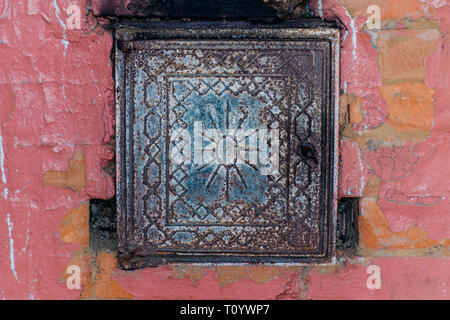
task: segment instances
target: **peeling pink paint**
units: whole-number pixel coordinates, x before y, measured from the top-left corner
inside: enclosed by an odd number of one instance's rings
[[[112,157],[111,152],[102,144],[110,138],[114,119],[103,115],[111,112],[104,105],[104,99],[112,99],[105,92],[111,92],[113,86],[112,67],[109,58],[113,39],[107,33],[102,36],[90,32],[89,26],[83,25],[81,30],[65,30],[59,19],[64,22],[67,17],[65,10],[70,4],[85,6],[85,0],[65,1],[57,0],[59,20],[53,1],[3,1],[0,5],[0,63],[0,120],[6,182],[0,180],[0,187],[6,186],[8,190],[7,200],[0,196],[0,280],[1,296],[7,299],[46,299],[50,298],[69,299],[79,298],[79,292],[68,290],[60,278],[76,247],[63,244],[58,233],[61,221],[66,212],[91,196],[108,198],[115,194],[112,179],[101,171],[103,161]],[[78,194],[72,190],[43,185],[43,173],[50,170],[66,170],[75,150],[80,150],[85,154],[88,180],[88,186],[84,193]],[[11,227],[14,249],[14,263],[17,279],[10,271],[10,246],[8,227]],[[69,45],[65,46],[62,40],[68,41]]]
[[[402,179],[395,181],[390,181],[382,184],[380,190],[380,199],[379,204],[385,213],[393,232],[402,231],[416,225],[428,232],[431,239],[445,239],[450,238],[450,205],[449,190],[450,172],[446,168],[450,154],[450,135],[442,135],[439,137],[432,137],[414,148],[414,152],[417,156],[417,161],[409,174]],[[404,172],[406,172],[407,167],[404,167]]]
[[[85,0],[25,1],[0,1],[0,151],[0,299],[80,299],[80,290],[68,290],[62,277],[69,262],[80,245],[63,243],[60,232],[61,221],[67,212],[92,198],[109,198],[115,195],[114,181],[103,169],[115,155],[109,144],[113,142],[115,118],[111,56],[112,40],[110,33],[96,34],[85,22],[93,19],[82,16],[82,30],[67,29],[65,9],[70,5],[78,5],[85,14]],[[363,27],[367,17],[353,15],[337,0],[313,0],[310,6],[320,15],[331,20],[338,18],[343,24],[341,51],[341,92],[360,98],[364,120],[354,126],[355,137],[341,139],[341,166],[339,196],[345,197],[361,196],[372,174],[379,178],[380,186],[375,197],[388,222],[392,233],[418,227],[434,240],[450,239],[450,171],[447,166],[450,152],[450,8],[447,0],[426,0],[430,13],[413,13],[425,23],[431,19],[439,20],[440,36],[436,51],[425,59],[425,85],[433,89],[434,118],[430,135],[417,142],[398,140],[395,145],[389,145],[375,134],[362,142],[361,137],[383,127],[389,118],[386,103],[378,91],[383,85],[377,62],[380,52],[376,46],[377,32],[367,32]],[[132,272],[116,270],[112,276],[123,289],[131,293],[138,299],[271,299],[324,298],[365,299],[406,299],[419,298],[450,299],[449,257],[386,257],[374,258],[366,256],[322,273],[314,266],[306,277],[299,271],[289,270],[265,283],[239,278],[221,287],[215,267],[207,268],[202,277],[194,283],[188,276],[175,279],[169,266]],[[81,192],[43,184],[44,174],[49,171],[67,171],[76,152],[83,153],[86,169],[86,185]],[[367,265],[379,265],[382,273],[382,290],[367,290]],[[410,20],[393,21],[400,31],[407,30]]]
[[[450,258],[403,258],[387,257],[385,258],[377,258],[352,264],[339,269],[335,272],[328,274],[322,274],[318,271],[314,271],[309,274],[308,289],[308,298],[313,299],[352,299],[369,300],[402,299],[450,299],[450,292],[449,288],[450,274],[448,270],[450,267]],[[375,265],[380,267],[381,283],[381,289],[369,289],[367,286],[367,280],[371,274],[366,273],[369,265]]]
[[[360,155],[360,151],[356,143],[342,141],[340,146],[341,162],[341,168],[339,184],[339,192],[340,197],[361,197],[363,191],[368,179],[368,171],[366,166],[364,165]]]
[[[292,284],[290,282],[295,273],[287,273],[266,283],[257,283],[253,281],[245,279],[239,279],[221,287],[217,280],[217,275],[213,268],[209,268],[202,277],[194,283],[188,276],[181,278],[171,278],[172,269],[168,267],[158,267],[160,268],[141,271],[137,271],[125,274],[123,271],[117,272],[114,277],[124,289],[133,294],[139,299],[173,299],[178,300],[189,299],[253,299],[260,300],[264,299],[268,300],[279,299],[297,299],[297,280]]]
[[[388,112],[386,104],[379,91],[377,88],[367,90],[367,94],[363,95],[361,99],[361,103],[364,116],[363,121],[355,126],[355,130],[365,130],[374,129],[384,124],[388,117]]]
[[[389,222],[392,232],[404,231],[413,226],[418,226],[429,234],[430,239],[450,239],[450,177],[448,168],[448,160],[450,156],[450,115],[449,111],[450,91],[450,80],[442,75],[450,70],[450,40],[448,32],[450,31],[450,7],[447,5],[438,7],[437,14],[440,20],[440,28],[444,35],[439,41],[437,49],[433,54],[426,59],[426,67],[425,84],[434,89],[435,93],[433,97],[434,107],[434,117],[431,137],[418,145],[412,150],[417,156],[417,160],[412,171],[402,179],[381,184],[379,203]],[[400,165],[404,167],[403,173],[407,168],[408,159]],[[396,170],[400,176],[402,170]]]
[[[363,157],[364,160],[372,171],[374,173],[383,181],[398,180],[406,177],[412,170],[418,158],[413,151],[410,143],[406,143],[403,147],[384,147],[374,151],[368,150],[364,152]]]

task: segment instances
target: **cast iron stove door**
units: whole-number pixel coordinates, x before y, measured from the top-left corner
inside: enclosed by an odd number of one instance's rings
[[[122,268],[132,269],[172,262],[209,263],[321,263],[331,261],[334,254],[335,232],[336,156],[336,69],[338,33],[333,29],[205,28],[154,29],[138,36],[128,31],[118,35],[116,62],[117,117],[119,262]]]

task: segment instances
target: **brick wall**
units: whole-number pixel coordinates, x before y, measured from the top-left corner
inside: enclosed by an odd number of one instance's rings
[[[361,197],[360,246],[356,257],[342,259],[333,267],[211,267],[167,266],[130,272],[118,270],[114,252],[91,250],[89,246],[89,198],[109,199],[114,195],[114,181],[104,169],[113,157],[114,104],[111,53],[112,37],[99,26],[102,22],[87,12],[85,0],[5,0],[0,3],[0,299],[80,299],[144,299],[157,298],[188,299],[192,298],[303,299],[337,298],[360,299],[450,298],[450,172],[447,168],[450,150],[450,6],[446,0],[312,0],[310,6],[315,14],[330,20],[339,19],[343,25],[341,59],[341,152],[340,197]],[[80,266],[82,288],[69,290],[66,284],[67,268],[72,265]],[[367,266],[377,265],[381,272],[381,288],[372,290],[367,287]],[[369,29],[367,7],[377,5],[382,10],[379,29]],[[73,19],[74,11],[66,11],[72,4],[81,8],[80,30]]]

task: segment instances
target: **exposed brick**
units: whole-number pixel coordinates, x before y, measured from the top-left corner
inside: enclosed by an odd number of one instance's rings
[[[375,175],[371,175],[368,181],[366,186],[363,191],[363,196],[368,197],[377,197],[379,192],[380,184],[380,179]]]
[[[117,266],[117,259],[113,253],[105,252],[100,252],[97,256],[96,261],[97,269],[93,275],[94,279],[93,280],[92,289],[93,297],[89,298],[108,299],[132,299],[134,295],[124,290],[115,280],[111,279],[111,274],[116,270]]]
[[[86,171],[84,158],[81,152],[77,152],[74,158],[70,162],[70,169],[64,172],[54,171],[45,172],[44,177],[44,184],[49,185],[60,187],[73,189],[74,191],[81,192],[86,185]]]
[[[398,131],[410,132],[417,131],[430,131],[433,121],[433,95],[434,91],[421,83],[404,83],[400,84],[395,84],[385,85],[380,88],[381,93],[384,99],[387,103],[389,113],[388,122],[390,124]]]
[[[428,56],[436,49],[436,45],[440,35],[440,31],[435,29],[425,29],[423,30],[404,30],[400,32],[395,30],[383,30],[378,33],[376,44],[379,50],[378,63],[383,80],[383,84],[402,82],[423,82],[425,76],[424,59]]]
[[[69,211],[63,219],[60,226],[61,234],[61,238],[64,242],[69,243],[78,243],[82,246],[87,246],[89,243],[89,207],[87,203],[83,203],[77,208],[75,208]]]
[[[415,225],[406,231],[392,232],[385,216],[373,198],[364,198],[361,202],[361,215],[359,218],[359,224],[360,244],[362,248],[373,249],[395,249],[422,248],[436,246],[442,243],[429,239],[427,233]]]
[[[357,1],[351,0],[338,0],[347,9],[352,16],[368,16],[367,9],[370,5],[376,5],[380,7],[381,18],[386,20],[391,19],[402,20],[406,18],[415,19],[427,16],[434,11],[422,1],[418,0],[397,0],[393,1],[377,0],[361,0]]]

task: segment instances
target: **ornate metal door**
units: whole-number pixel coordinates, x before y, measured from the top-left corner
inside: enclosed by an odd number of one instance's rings
[[[206,27],[183,27],[149,28],[144,31],[118,30],[116,60],[117,106],[118,199],[119,261],[123,268],[136,268],[172,262],[211,263],[308,263],[329,262],[334,255],[336,197],[336,69],[338,34],[335,29],[322,29],[250,27],[223,28],[210,25]]]

